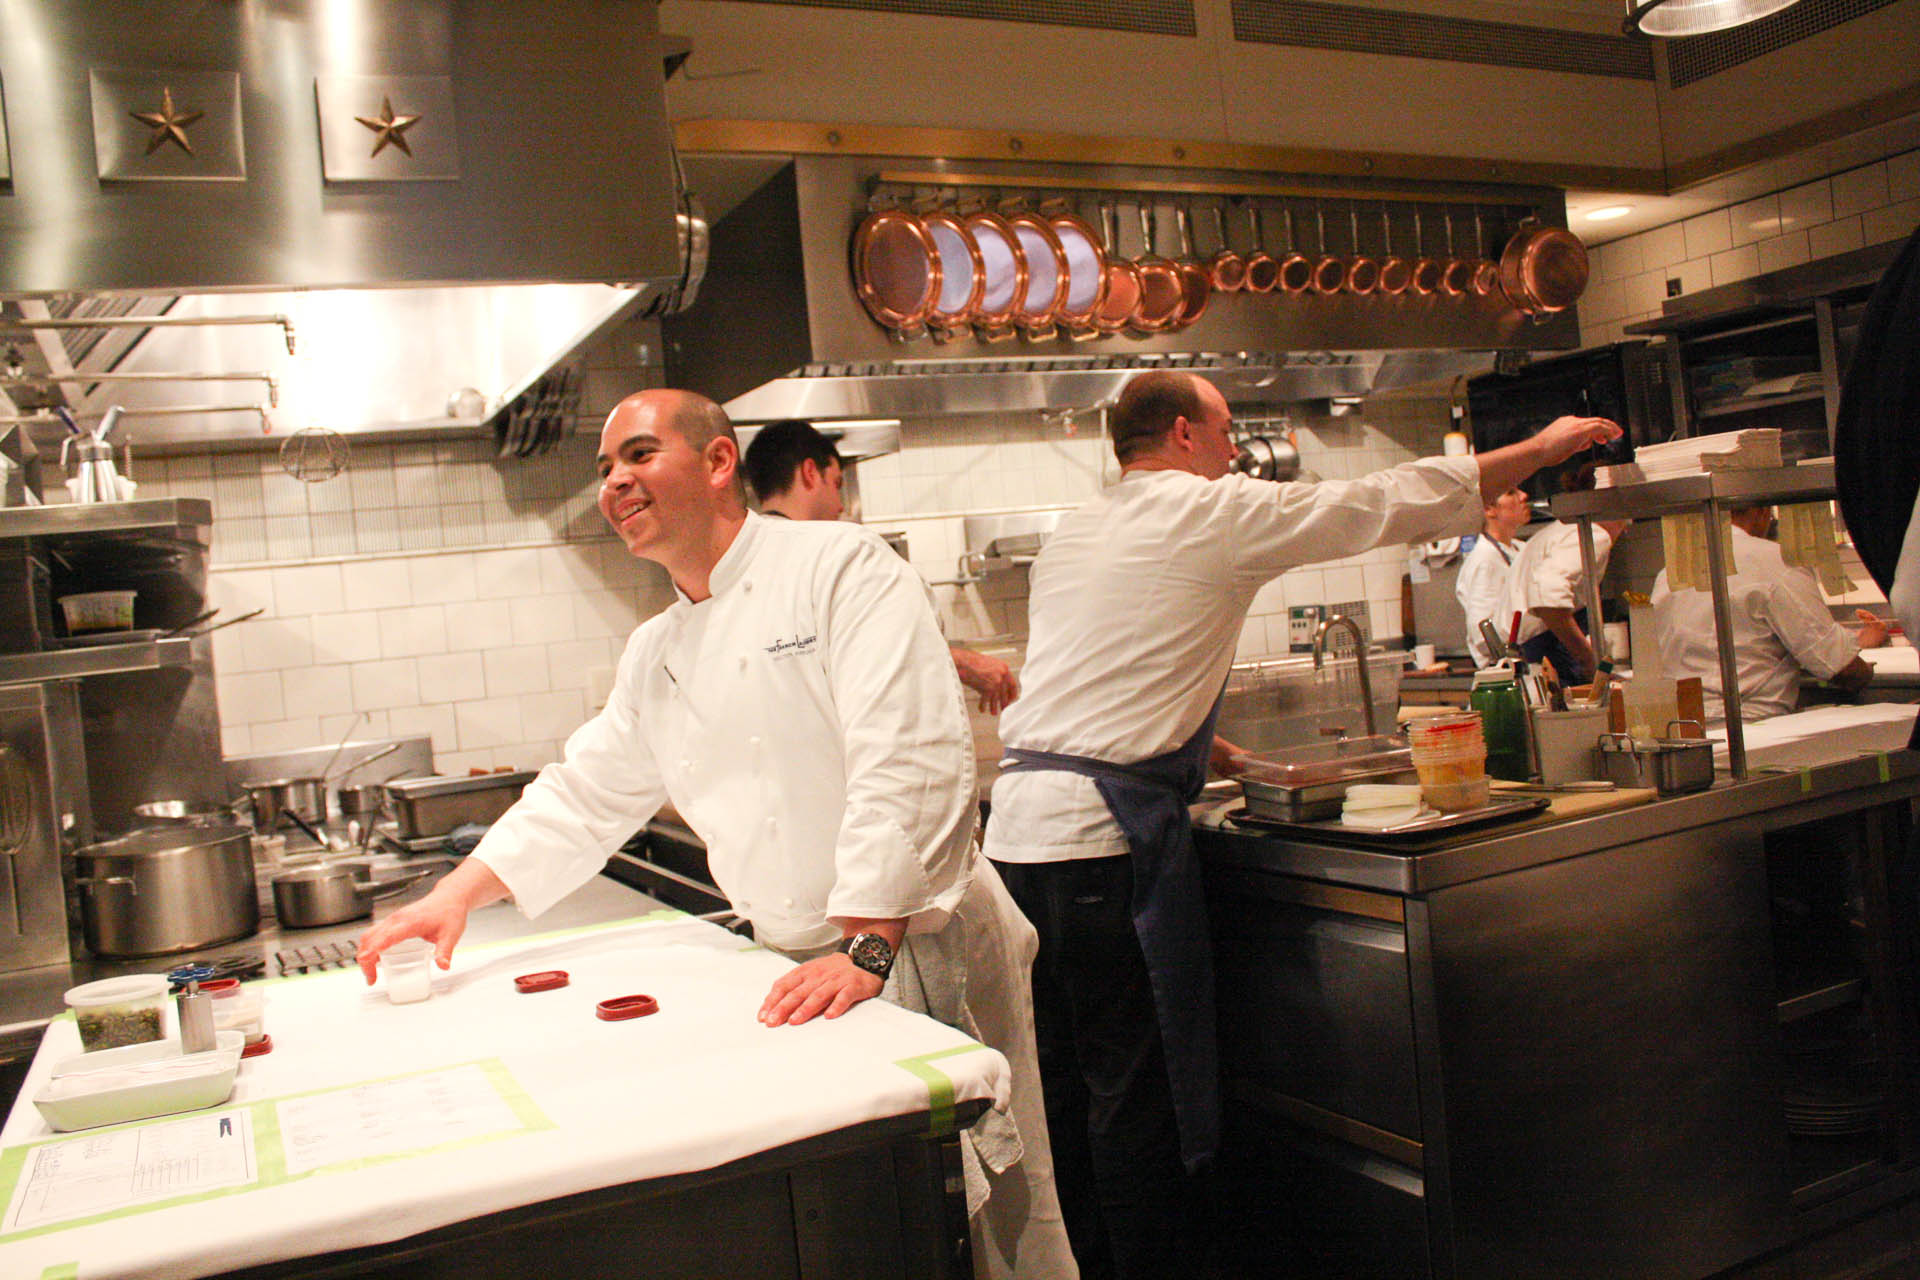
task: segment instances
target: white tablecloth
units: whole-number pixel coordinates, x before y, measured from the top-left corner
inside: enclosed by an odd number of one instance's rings
[[[233,1099],[203,1117],[244,1113],[259,1154],[256,1180],[233,1190],[0,1234],[0,1276],[192,1278],[245,1266],[399,1239],[445,1224],[585,1190],[700,1169],[868,1120],[931,1111],[949,1086],[954,1100],[1004,1099],[1010,1078],[1004,1057],[929,1019],[874,1000],[833,1021],[769,1030],[755,1019],[766,990],[789,962],[722,930],[674,912],[633,922],[460,951],[426,1003],[395,1006],[351,970],[263,984],[272,1053],[243,1061]],[[357,1084],[373,1098],[410,1074],[474,1063],[463,1077],[500,1091],[508,1130],[444,1147],[299,1168],[296,1107],[348,1103]],[[76,1139],[50,1131],[31,1101],[56,1061],[78,1051],[77,1028],[65,1016],[52,1024],[0,1139],[0,1190],[18,1212],[25,1166],[48,1167],[38,1144]],[[634,992],[657,997],[659,1013],[622,1023],[596,1019],[597,1001]],[[570,972],[569,987],[529,996],[515,990],[514,976],[554,967]]]
[[[1869,704],[1825,706],[1745,724],[1743,738],[1746,747],[1749,771],[1765,768],[1799,768],[1839,761],[1865,753],[1905,749],[1915,722],[1917,707],[1901,703],[1873,703]],[[1710,729],[1708,736],[1716,740],[1716,764],[1723,769],[1728,765],[1724,724]]]

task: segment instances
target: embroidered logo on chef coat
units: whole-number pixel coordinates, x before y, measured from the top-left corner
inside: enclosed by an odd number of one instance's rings
[[[778,639],[772,644],[765,647],[765,651],[773,660],[778,661],[813,652],[817,646],[817,634]]]

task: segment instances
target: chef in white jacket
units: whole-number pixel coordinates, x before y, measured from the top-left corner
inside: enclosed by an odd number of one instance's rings
[[[1503,637],[1507,632],[1498,615],[1505,599],[1511,566],[1519,551],[1515,536],[1531,517],[1531,507],[1524,490],[1514,486],[1484,506],[1484,528],[1465,557],[1456,579],[1456,597],[1462,607],[1469,650],[1476,668],[1489,668],[1496,660],[1478,626],[1482,620],[1492,620]]]
[[[1585,577],[1577,523],[1557,520],[1529,538],[1523,545],[1509,575],[1507,594],[1494,621],[1501,634],[1515,639],[1524,657],[1532,663],[1550,662],[1563,684],[1579,684],[1592,679],[1598,666],[1586,613]],[[1604,577],[1613,544],[1627,526],[1627,521],[1599,521],[1593,528],[1594,572]],[[1512,631],[1512,619],[1519,614],[1518,632]]]
[[[1780,545],[1765,536],[1775,516],[1772,506],[1762,505],[1731,509],[1733,565],[1727,581],[1733,649],[1743,721],[1757,720],[1796,711],[1799,703],[1799,675],[1804,671],[1850,692],[1866,685],[1873,669],[1859,651],[1886,643],[1885,624],[1865,610],[1856,613],[1861,623],[1857,639],[1834,620],[1811,571],[1785,563]],[[1721,672],[1711,593],[1693,587],[1672,591],[1664,568],[1656,578],[1651,600],[1654,631],[1667,676],[1676,678],[1701,677],[1709,719],[1724,719]]]
[[[508,896],[535,917],[591,876],[668,799],[708,845],[711,874],[760,942],[802,961],[773,985],[757,1015],[770,1028],[837,1016],[879,995],[958,1027],[1007,1055],[1014,1068],[1011,1108],[983,1117],[963,1144],[979,1274],[1070,1278],[1075,1272],[1055,1199],[1035,1061],[1028,978],[1036,937],[977,848],[974,755],[959,683],[918,577],[879,537],[851,523],[774,521],[746,511],[732,429],[717,404],[687,392],[644,391],[616,406],[601,436],[599,508],[633,553],[668,569],[679,599],[631,636],[606,706],[569,739],[562,762],[548,766],[462,863],[427,895],[373,927],[361,941],[360,962],[371,983],[381,951],[410,935],[432,940],[444,969],[472,908]]]

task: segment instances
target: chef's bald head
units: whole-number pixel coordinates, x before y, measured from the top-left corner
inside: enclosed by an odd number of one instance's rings
[[[1167,441],[1178,420],[1183,418],[1193,425],[1209,420],[1211,407],[1218,404],[1220,417],[1226,415],[1225,400],[1212,385],[1186,371],[1154,370],[1136,375],[1122,390],[1109,417],[1109,427],[1117,460],[1124,466],[1156,450]]]
[[[660,388],[633,393],[617,404],[608,417],[607,428],[626,427],[641,424],[656,433],[664,429],[678,436],[696,453],[704,454],[714,440],[724,440],[729,443],[734,461],[732,495],[745,505],[745,487],[738,468],[739,448],[732,424],[723,409],[711,399],[697,393],[683,390]]]

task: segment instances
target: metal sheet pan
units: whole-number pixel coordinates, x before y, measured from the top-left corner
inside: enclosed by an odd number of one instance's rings
[[[1453,813],[1441,813],[1393,827],[1373,829],[1343,825],[1338,819],[1295,822],[1279,821],[1248,813],[1244,808],[1233,810],[1226,815],[1230,822],[1251,830],[1283,832],[1324,840],[1392,845],[1421,841],[1454,831],[1540,812],[1552,803],[1547,796],[1529,796],[1510,800],[1497,801],[1479,808]]]

